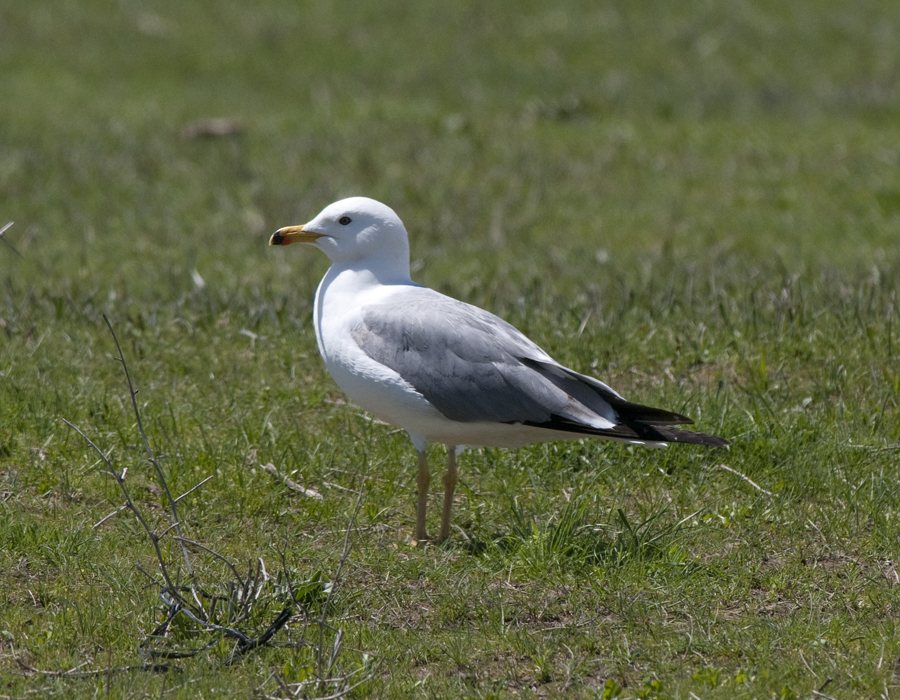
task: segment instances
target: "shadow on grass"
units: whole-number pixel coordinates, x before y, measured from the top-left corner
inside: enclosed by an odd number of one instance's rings
[[[495,554],[504,559],[507,565],[519,565],[536,574],[560,568],[621,567],[633,562],[647,562],[666,555],[681,531],[686,518],[676,522],[667,522],[665,517],[670,508],[664,506],[639,522],[632,522],[621,507],[612,512],[608,522],[599,523],[592,501],[574,498],[553,517],[541,520],[537,514],[527,512],[513,498],[509,511],[509,533],[493,537],[490,541],[474,538],[467,541],[466,548],[470,554],[489,557]]]

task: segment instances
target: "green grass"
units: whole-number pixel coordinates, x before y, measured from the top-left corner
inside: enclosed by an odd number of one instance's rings
[[[0,246],[0,697],[217,697],[280,693],[273,674],[294,685],[320,672],[315,620],[326,618],[325,654],[343,631],[332,675],[372,676],[349,697],[894,698],[899,696],[900,346],[900,6],[893,2],[564,3],[397,3],[34,0],[0,3],[0,225],[23,258]],[[517,451],[475,450],[461,457],[453,539],[443,547],[412,548],[416,456],[408,440],[346,403],[319,360],[311,324],[313,292],[328,262],[312,250],[268,248],[267,234],[351,193],[372,196],[392,205],[408,225],[416,280],[503,315],[564,363],[605,380],[630,398],[686,413],[735,444],[727,453],[687,448],[650,451],[597,442],[540,444]],[[104,313],[115,327],[137,387],[143,425],[176,494],[215,477],[179,503],[185,534],[233,560],[241,572],[261,558],[270,575],[247,633],[259,634],[286,601],[289,579],[315,619],[294,618],[268,645],[227,666],[224,643],[164,674],[131,670],[75,680],[31,671],[100,670],[143,663],[138,646],[161,620],[158,591],[136,567],[158,572],[150,540],[126,511],[93,528],[123,500],[92,449],[61,420],[75,423],[127,473],[132,496],[154,526],[169,527],[166,506],[146,459]],[[184,126],[216,116],[236,120],[240,135],[182,139]],[[199,586],[224,591],[230,574],[218,559],[196,554]],[[306,499],[261,468],[268,464],[324,497]],[[173,573],[184,561],[170,533],[162,543]],[[203,639],[187,626],[174,632],[177,645]],[[335,582],[348,525],[353,548]],[[429,525],[434,531],[440,500],[434,492]],[[435,477],[445,456],[432,450]],[[336,583],[327,602],[321,581]]]

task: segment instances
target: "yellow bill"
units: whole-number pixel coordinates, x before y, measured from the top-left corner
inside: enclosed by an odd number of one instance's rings
[[[270,245],[281,246],[299,242],[304,243],[312,243],[324,235],[314,232],[304,230],[303,225],[298,226],[289,226],[278,229],[271,237],[269,243]]]

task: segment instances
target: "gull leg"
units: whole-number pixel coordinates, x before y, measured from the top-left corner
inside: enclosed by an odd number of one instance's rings
[[[415,537],[418,542],[423,542],[428,539],[426,531],[426,512],[428,492],[430,481],[430,474],[427,459],[426,451],[424,449],[418,453],[418,469],[417,486],[418,490],[417,513]]]
[[[442,542],[449,538],[450,531],[450,526],[451,512],[454,492],[457,480],[456,447],[452,445],[448,445],[448,468],[443,480],[444,484],[444,498],[439,541]]]

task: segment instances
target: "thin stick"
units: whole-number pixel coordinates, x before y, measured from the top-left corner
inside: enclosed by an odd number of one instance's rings
[[[7,239],[6,239],[4,235],[9,228],[15,223],[11,221],[4,226],[0,230],[0,239],[17,255],[21,258],[25,260],[25,256],[15,248],[11,242]]]
[[[174,499],[176,503],[192,493],[193,492],[201,487],[215,476],[211,475],[181,495]]]
[[[127,381],[139,432],[142,438],[147,455],[157,474],[158,479],[166,494],[168,499],[176,531],[179,537],[183,537],[181,530],[175,502],[162,471],[155,457],[145,433],[136,399],[136,395],[127,365],[117,337],[107,316],[104,313],[103,318],[114,340],[118,353],[118,360],[122,365]],[[193,576],[194,572],[186,545],[180,542],[189,574]]]
[[[263,633],[259,637],[250,640],[248,644],[243,645],[232,654],[224,663],[229,665],[235,662],[245,653],[267,643],[269,639],[289,621],[293,614],[292,608],[285,608]]]
[[[723,464],[719,464],[712,468],[726,471],[735,475],[746,482],[759,491],[771,497],[775,497],[773,493],[763,488],[757,484],[748,477],[733,469]]]
[[[261,468],[275,476],[279,479],[289,488],[308,497],[320,500],[323,498],[321,494],[313,489],[309,489],[298,484],[279,472],[277,468],[271,462],[264,465],[260,465]]]
[[[140,564],[136,562],[135,565],[136,569],[149,579],[152,585],[157,587],[162,588],[161,583],[151,574],[144,569]]]
[[[92,526],[92,529],[97,529],[110,519],[122,511],[128,508],[127,504],[120,507],[103,518]]]
[[[196,547],[205,551],[210,554],[215,558],[221,561],[230,568],[235,577],[240,580],[241,578],[234,564],[225,557],[219,554],[213,550],[196,541],[181,537],[177,535],[173,538],[179,541]]]
[[[292,608],[284,608],[279,615],[259,637],[252,638],[231,627],[216,624],[201,620],[186,607],[181,607],[178,612],[185,615],[203,628],[220,632],[226,637],[238,640],[238,647],[225,663],[230,665],[242,654],[263,645],[279,630],[289,621],[292,615]]]
[[[38,669],[26,664],[17,658],[16,660],[20,667],[27,672],[39,674],[45,676],[63,678],[74,678],[81,679],[97,677],[103,674],[119,673],[139,670],[143,670],[155,672],[167,672],[173,670],[180,670],[180,668],[166,664],[159,664],[151,663],[117,667],[112,667],[88,671],[81,671],[77,670],[81,666],[65,671],[49,671]]]
[[[309,612],[305,605],[298,601],[294,591],[293,584],[288,566],[286,562],[286,558],[283,550],[277,552],[281,559],[283,572],[287,581],[288,589],[290,595],[293,603],[302,613],[304,617],[303,634],[301,638],[301,643],[305,643],[306,634],[310,621]]]
[[[274,673],[276,681],[278,684],[282,689],[284,691],[289,694],[291,694],[289,689],[285,683],[280,677],[277,673]]]
[[[329,660],[327,671],[327,675],[331,676],[332,671],[338,655],[339,655],[342,643],[344,628],[339,628],[336,634]]]
[[[363,494],[360,490],[355,504],[354,509],[347,526],[344,541],[343,551],[323,608],[321,617],[319,621],[318,660],[318,674],[320,682],[323,680],[323,652],[324,630],[326,626],[326,619],[330,605],[331,600],[338,583],[342,569],[349,556],[351,548],[351,534],[356,517],[361,506]]]
[[[94,449],[109,468],[109,472],[113,475],[125,497],[127,507],[132,511],[147,533],[154,547],[160,567],[168,587],[174,591],[175,587],[170,578],[159,545],[159,538],[150,527],[133,502],[121,476],[113,467],[109,459],[95,443],[76,426],[63,417],[62,419],[67,425],[74,430]]]
[[[372,676],[370,674],[358,682],[336,693],[321,698],[318,700],[337,700],[344,697],[358,687],[370,680]]]

